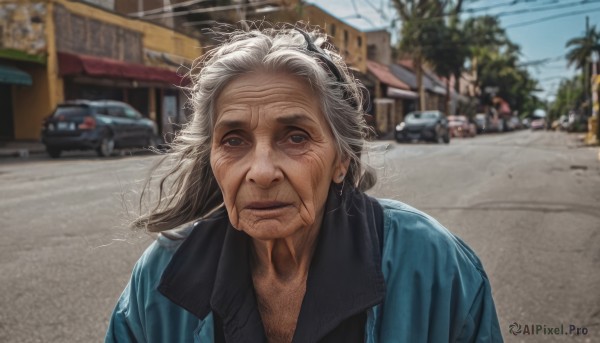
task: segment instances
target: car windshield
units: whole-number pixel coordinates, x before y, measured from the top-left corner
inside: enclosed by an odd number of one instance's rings
[[[431,119],[437,119],[437,117],[438,117],[436,112],[413,112],[409,114],[408,114],[406,118],[406,121],[416,121],[426,119],[424,120]]]
[[[87,106],[75,105],[62,105],[57,108],[53,116],[56,117],[62,116],[65,117],[73,117],[84,116],[88,114],[89,112],[89,107]]]

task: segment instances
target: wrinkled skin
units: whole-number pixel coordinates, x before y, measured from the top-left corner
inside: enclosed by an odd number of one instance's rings
[[[337,155],[332,135],[318,103],[318,98],[302,79],[286,74],[257,72],[244,75],[229,83],[220,94],[216,103],[216,119],[211,154],[211,166],[223,194],[226,206],[232,225],[255,239],[266,240],[300,237],[318,229],[323,215],[324,205],[331,182],[339,182],[340,175],[345,175],[348,163],[341,162]],[[272,207],[266,202],[274,202]]]
[[[350,164],[337,156],[333,137],[319,106],[318,98],[303,80],[287,74],[256,72],[241,76],[228,84],[216,100],[216,118],[211,153],[211,167],[222,192],[230,221],[235,228],[244,232],[252,238],[252,277],[258,305],[268,342],[291,342],[306,289],[306,281],[324,212],[325,203],[331,182],[341,182]]]

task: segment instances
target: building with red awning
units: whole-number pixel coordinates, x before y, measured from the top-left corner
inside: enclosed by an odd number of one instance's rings
[[[164,25],[117,13],[114,3],[108,1],[102,6],[90,1],[44,0],[4,1],[0,3],[0,17],[4,30],[0,50],[0,66],[6,75],[0,78],[0,140],[38,140],[40,136],[40,126],[44,118],[50,114],[58,104],[66,100],[83,99],[93,100],[104,99],[123,101],[133,106],[145,116],[156,122],[161,134],[168,136],[173,130],[173,124],[183,123],[186,119],[183,106],[187,98],[181,89],[188,84],[187,73],[194,59],[202,55],[201,43],[197,38]]]

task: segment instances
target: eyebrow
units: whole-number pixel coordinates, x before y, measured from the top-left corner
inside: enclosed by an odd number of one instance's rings
[[[295,125],[300,123],[307,122],[317,125],[319,125],[318,123],[311,118],[303,114],[290,114],[292,115],[281,116],[283,117],[279,117],[275,120],[282,125]]]
[[[311,118],[303,114],[290,114],[292,115],[287,115],[276,118],[276,122],[282,125],[297,125],[303,123],[310,123],[314,125],[321,125]],[[218,122],[215,126],[214,130],[221,129],[234,129],[247,127],[249,124],[247,121],[243,120],[232,119],[230,120],[225,119]]]
[[[222,127],[226,129],[233,129],[240,128],[248,126],[248,122],[241,120],[221,120],[215,125],[214,130],[216,130],[222,128]]]

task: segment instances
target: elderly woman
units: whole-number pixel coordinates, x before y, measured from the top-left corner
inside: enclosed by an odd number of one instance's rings
[[[372,186],[375,180],[360,159],[367,131],[362,106],[361,89],[337,53],[327,46],[324,34],[292,28],[236,31],[206,58],[192,88],[193,118],[175,141],[171,170],[161,184],[160,204],[135,224],[161,234],[138,261],[114,311],[106,337],[106,342],[502,342],[488,279],[477,256],[466,245],[429,216],[397,201],[373,199],[362,192]],[[163,184],[173,192],[162,195]]]

